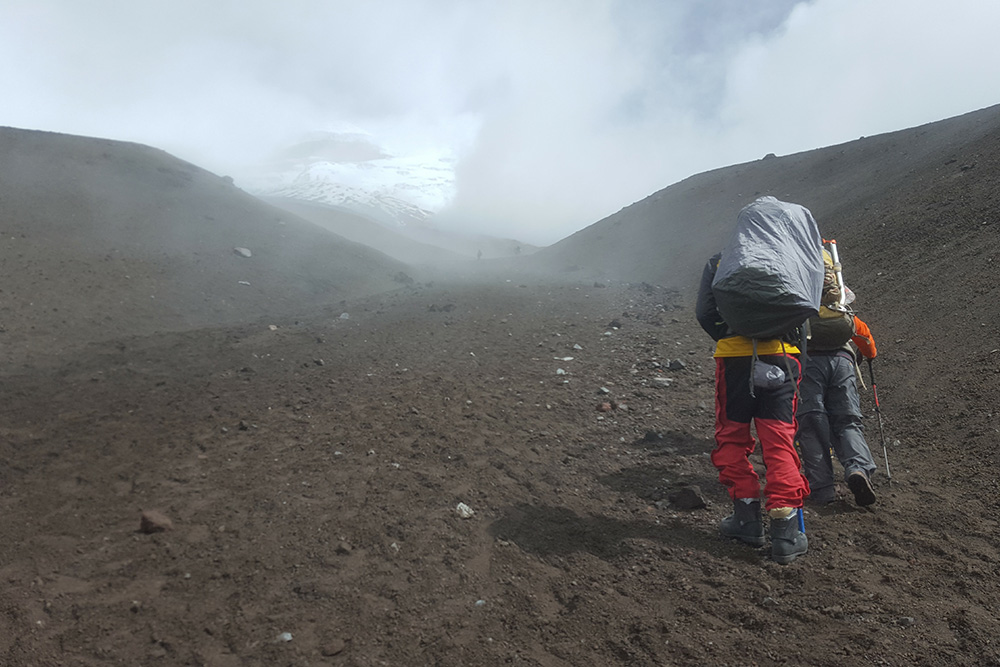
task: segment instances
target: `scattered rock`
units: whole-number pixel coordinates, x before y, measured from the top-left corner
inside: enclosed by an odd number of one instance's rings
[[[353,548],[350,544],[345,541],[339,541],[336,547],[335,552],[340,555],[349,555],[353,552]]]
[[[148,534],[164,532],[173,528],[172,521],[164,514],[156,510],[148,510],[141,513],[140,524],[140,532]]]
[[[244,257],[248,258],[252,257],[252,253],[249,249],[242,247],[234,247],[234,253]]]
[[[679,359],[675,359],[670,361],[667,367],[668,370],[672,371],[683,370],[686,366],[685,362]]]
[[[475,513],[473,509],[462,501],[456,507],[456,512],[461,518],[466,519],[471,518]]]
[[[707,502],[698,486],[694,485],[682,487],[673,493],[669,494],[668,499],[672,505],[680,509],[685,509],[689,510],[698,509],[703,509],[707,507]]]
[[[335,638],[326,643],[321,649],[321,654],[325,657],[329,657],[337,655],[344,651],[346,647],[346,642],[340,638]]]
[[[612,405],[608,402],[603,402],[597,405],[596,410],[600,412],[608,412],[612,410]]]

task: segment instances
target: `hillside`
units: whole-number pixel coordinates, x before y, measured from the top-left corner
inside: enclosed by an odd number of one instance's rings
[[[938,221],[973,218],[978,222],[988,218],[997,177],[995,168],[996,145],[1000,138],[1000,105],[923,126],[782,157],[769,156],[757,161],[698,174],[655,193],[541,251],[536,259],[555,269],[576,270],[610,279],[696,286],[704,260],[723,246],[734,224],[735,212],[760,195],[772,195],[782,200],[803,203],[813,212],[826,238],[837,238],[853,256],[863,253],[865,269],[871,266],[867,252],[886,245],[875,240],[882,228],[904,230],[915,224],[934,234]],[[921,241],[918,235],[908,234],[898,239],[909,244]],[[988,231],[972,224],[968,230],[974,233]]]
[[[155,149],[135,144],[0,127],[0,240],[3,257],[0,274],[4,298],[0,318],[4,331],[4,360],[38,359],[79,342],[237,322],[304,311],[348,298],[399,287],[392,279],[407,266],[260,201],[233,187],[229,181]],[[250,250],[250,258],[235,252],[235,248]]]
[[[147,147],[21,131],[0,131],[3,283],[0,449],[0,663],[7,665],[535,665],[1000,665],[1000,536],[997,515],[1000,363],[995,262],[1000,250],[1000,106],[939,123],[692,176],[530,257],[474,262],[477,280],[393,281],[407,267],[245,196],[223,180]],[[860,509],[849,498],[805,513],[810,552],[787,567],[771,562],[769,552],[722,540],[715,526],[731,507],[708,458],[713,437],[713,345],[692,317],[693,283],[708,255],[726,239],[739,209],[759,192],[806,204],[842,249],[845,276],[880,347],[873,368],[882,410],[876,415],[869,386],[862,395],[868,437],[878,464],[875,506]],[[164,531],[142,530],[141,514],[154,510],[170,520]],[[683,490],[699,492],[706,505],[684,505]],[[248,279],[245,259],[265,267]]]

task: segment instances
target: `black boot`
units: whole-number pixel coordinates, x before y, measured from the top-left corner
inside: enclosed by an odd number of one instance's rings
[[[808,548],[808,540],[806,534],[799,529],[799,521],[798,512],[796,511],[786,518],[770,517],[770,533],[772,545],[772,557],[778,564],[789,564],[799,556],[805,554]]]
[[[761,511],[761,505],[759,500],[747,503],[738,498],[734,503],[734,513],[721,521],[719,527],[721,534],[726,537],[738,539],[748,544],[759,547],[765,545],[765,539]]]
[[[854,496],[855,500],[858,505],[863,507],[871,505],[876,502],[876,498],[874,490],[868,477],[863,471],[855,471],[848,476],[847,480],[847,484]]]

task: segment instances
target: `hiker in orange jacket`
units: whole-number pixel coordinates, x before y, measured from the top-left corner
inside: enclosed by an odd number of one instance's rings
[[[811,339],[808,345],[805,372],[800,385],[797,440],[800,446],[805,473],[811,488],[810,502],[822,505],[837,500],[831,454],[831,449],[843,468],[847,485],[859,506],[869,506],[876,502],[876,496],[870,479],[877,468],[863,433],[862,416],[856,382],[857,362],[855,350],[868,359],[876,358],[877,348],[869,327],[859,318],[850,313],[824,316],[824,308],[820,308],[821,315],[810,319]],[[843,333],[827,335],[827,327],[849,326]]]
[[[765,508],[769,513],[773,558],[782,565],[807,552],[808,540],[799,527],[799,510],[809,492],[808,483],[800,471],[800,461],[794,446],[796,427],[796,389],[801,372],[798,347],[793,343],[777,339],[757,341],[755,361],[753,341],[732,331],[719,314],[712,288],[712,282],[722,253],[712,257],[704,269],[697,300],[696,316],[703,329],[716,341],[715,358],[715,446],[710,457],[719,473],[719,481],[727,488],[734,505],[734,513],[723,519],[719,526],[721,534],[757,547],[765,545],[759,477],[748,459],[757,446],[751,430],[751,421],[755,425],[766,470],[764,490]],[[772,386],[750,388],[750,379],[756,365],[770,364],[782,370],[781,379]]]

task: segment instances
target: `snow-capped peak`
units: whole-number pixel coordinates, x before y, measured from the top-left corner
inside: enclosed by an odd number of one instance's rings
[[[454,195],[454,160],[450,155],[430,153],[400,157],[394,156],[357,134],[323,134],[311,136],[305,140],[280,152],[256,177],[249,179],[244,187],[254,195],[292,198],[346,208],[386,224],[403,226],[424,223],[436,212],[448,204]]]

